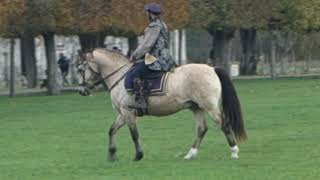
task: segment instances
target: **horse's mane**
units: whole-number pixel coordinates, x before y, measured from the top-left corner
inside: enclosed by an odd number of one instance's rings
[[[110,54],[116,58],[119,59],[119,58],[122,59],[127,59],[125,60],[129,61],[129,58],[125,55],[117,51],[111,50],[104,48],[96,48],[91,52],[97,51],[107,56],[110,56]]]

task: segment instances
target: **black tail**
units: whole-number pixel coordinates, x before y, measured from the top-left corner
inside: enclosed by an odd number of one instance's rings
[[[226,125],[230,125],[234,133],[235,137],[238,141],[243,141],[247,139],[246,131],[245,131],[243,119],[242,115],[241,106],[236,92],[232,82],[228,74],[223,68],[217,67],[216,66],[215,71],[219,78],[221,83],[222,89],[222,98],[223,116],[224,114],[223,120]]]

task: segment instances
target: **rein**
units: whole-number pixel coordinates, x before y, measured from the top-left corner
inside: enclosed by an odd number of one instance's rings
[[[113,72],[100,79],[100,80],[96,82],[91,86],[87,88],[93,89],[96,86],[103,82],[107,79],[114,75],[122,69],[128,65],[132,63],[131,61],[121,66]],[[119,78],[116,82],[109,87],[107,87],[107,89],[110,93],[112,89],[128,74],[126,72],[124,75]],[[90,65],[89,67],[91,70],[91,71],[95,72],[90,68]],[[96,73],[99,74],[101,73]]]

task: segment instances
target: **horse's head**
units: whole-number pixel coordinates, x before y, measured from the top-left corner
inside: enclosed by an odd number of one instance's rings
[[[102,84],[110,91],[118,84],[120,80],[124,78],[125,72],[130,68],[132,63],[123,55],[117,52],[111,51],[104,49],[99,49],[97,48],[92,51],[84,53],[79,53],[79,57],[76,62],[76,66],[79,74],[80,74],[79,83],[80,86],[79,91],[80,94],[86,96],[91,94],[91,90],[95,88],[97,85]]]
[[[94,60],[93,54],[92,52],[88,52],[86,53],[79,53],[79,57],[76,62],[76,67],[79,74],[80,75],[79,80],[79,84],[80,88],[79,89],[79,93],[84,96],[87,96],[91,94],[91,90],[99,83],[101,79],[100,74],[98,70],[98,67],[95,61]]]

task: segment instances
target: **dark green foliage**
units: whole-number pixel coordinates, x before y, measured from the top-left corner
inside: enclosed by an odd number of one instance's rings
[[[318,30],[320,27],[320,1],[316,0],[240,0],[214,0],[210,1],[206,0],[190,0],[193,20],[191,24],[198,26],[221,28],[229,27],[249,29],[250,28],[268,30],[285,30],[298,31]]]

